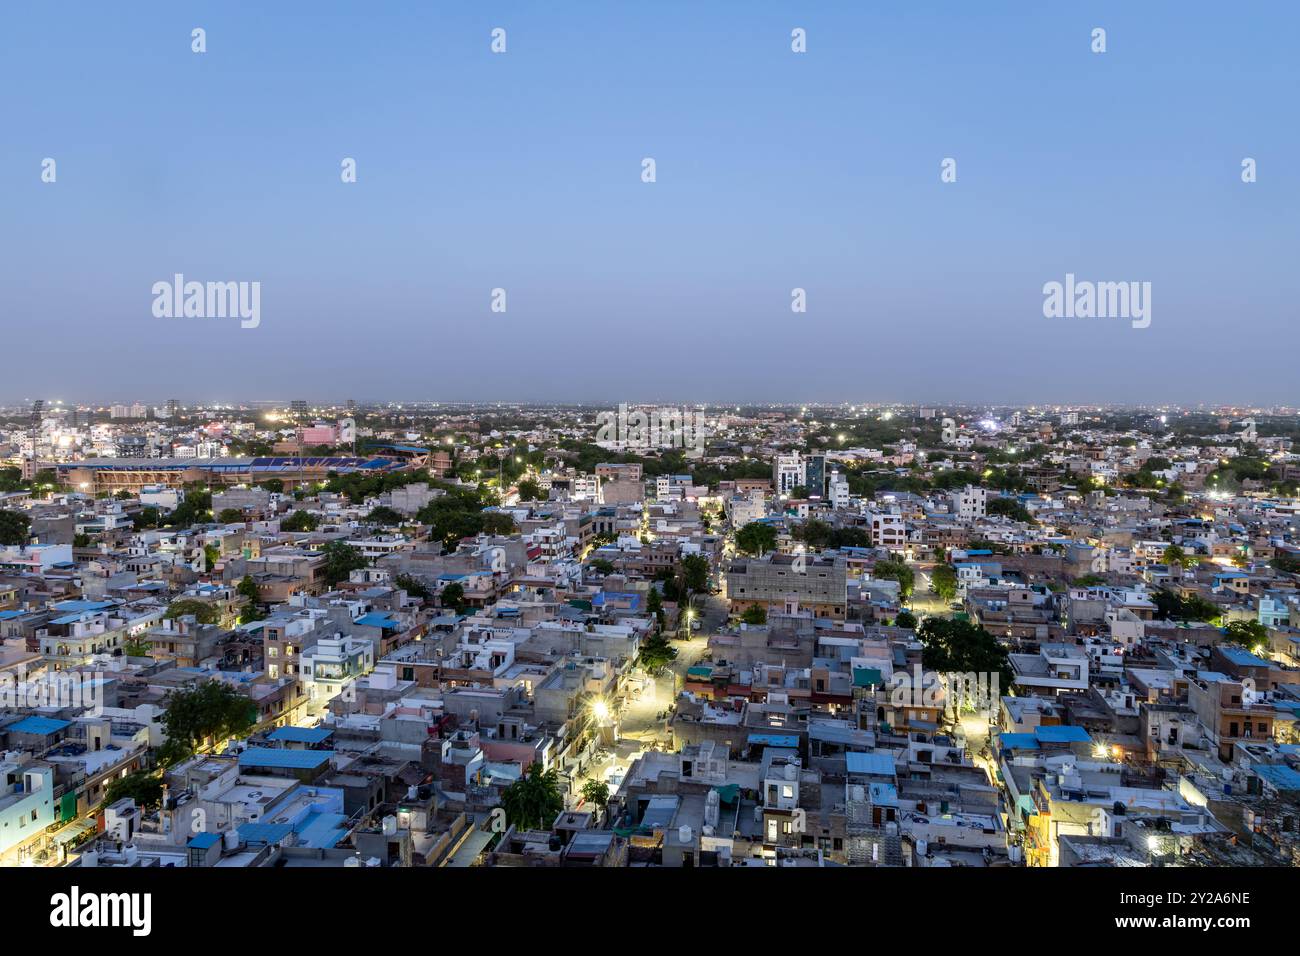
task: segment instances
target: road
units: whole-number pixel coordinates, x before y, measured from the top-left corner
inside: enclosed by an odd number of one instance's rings
[[[606,752],[588,768],[588,773],[574,784],[579,789],[586,779],[606,780],[611,770],[625,771],[636,758],[647,749],[671,747],[671,735],[667,727],[666,714],[673,705],[688,669],[708,655],[708,635],[717,631],[728,619],[728,603],[714,595],[701,595],[694,603],[702,626],[689,640],[672,640],[678,657],[660,675],[650,676],[638,670],[628,680],[625,693],[626,704],[619,718],[620,739],[611,752]]]

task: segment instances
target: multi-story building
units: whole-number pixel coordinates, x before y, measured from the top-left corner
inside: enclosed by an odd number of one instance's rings
[[[762,559],[752,558],[732,562],[727,571],[727,591],[733,613],[742,613],[750,607],[759,606],[768,611],[788,615],[806,611],[814,616],[842,620],[845,616],[847,597],[847,568],[843,557],[799,555],[774,553]]]

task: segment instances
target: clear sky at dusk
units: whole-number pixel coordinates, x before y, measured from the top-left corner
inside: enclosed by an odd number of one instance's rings
[[[1297,3],[584,2],[6,3],[0,10],[0,302],[6,346],[0,401],[310,398],[360,400],[1298,402],[1300,173],[1300,61],[1293,49],[1300,13]],[[261,325],[248,330],[233,319],[155,318],[150,287],[178,272],[193,280],[261,282]],[[1042,285],[1070,273],[1087,280],[1151,282],[1152,321],[1044,318]],[[807,29],[808,53],[790,52],[792,28]],[[792,288],[807,289],[807,314],[790,312]],[[342,158],[356,158],[358,183],[340,182]],[[490,52],[492,28],[507,30],[507,54]],[[207,53],[191,53],[191,28],[207,30]],[[957,159],[957,183],[939,182],[944,157]],[[1241,182],[1242,158],[1258,161],[1258,183]],[[1090,52],[1092,28],[1107,29],[1107,52]],[[507,312],[489,311],[494,287],[507,290]],[[641,182],[642,158],[656,159],[657,183]],[[43,158],[57,160],[57,183],[41,182]]]

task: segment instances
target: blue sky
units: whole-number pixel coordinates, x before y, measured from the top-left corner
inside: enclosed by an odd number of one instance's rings
[[[0,399],[234,399],[1049,401],[1296,402],[1298,228],[1296,3],[599,2],[318,2],[8,4],[0,10],[0,297],[9,347]],[[1042,285],[1070,272],[1084,280],[1152,282],[1152,326],[1138,331],[1121,319],[1044,319]],[[155,319],[150,287],[179,271],[191,280],[261,281],[261,326],[242,330],[234,319]],[[790,52],[791,28],[807,29],[808,53]],[[492,28],[507,29],[507,54],[490,53]],[[939,182],[942,158],[957,159],[958,182]],[[807,289],[807,314],[789,311],[793,287]],[[340,182],[342,158],[357,159],[358,183]],[[206,29],[208,53],[191,53],[190,30]],[[1240,162],[1257,159],[1259,182],[1242,184]],[[40,182],[42,158],[57,159],[57,183]],[[641,158],[656,159],[658,182],[641,183]],[[1090,52],[1090,31],[1107,29],[1107,53]],[[507,313],[489,311],[494,287],[507,289]]]

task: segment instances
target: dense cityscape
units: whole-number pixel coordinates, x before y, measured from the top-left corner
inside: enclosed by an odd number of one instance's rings
[[[882,405],[552,405],[279,401],[200,407],[172,401],[96,406],[47,399],[0,410],[0,859],[6,866],[87,868],[524,867],[1207,867],[1296,865],[1300,847],[1300,413],[1296,408]]]

